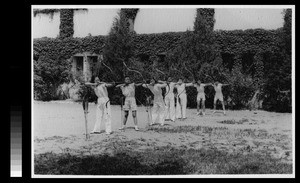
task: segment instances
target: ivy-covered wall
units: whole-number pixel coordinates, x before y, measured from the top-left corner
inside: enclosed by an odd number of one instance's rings
[[[261,29],[255,29],[257,30],[249,29],[251,30],[239,31],[216,31],[216,39],[222,54],[229,54],[237,57],[241,56],[245,53],[253,53],[254,55],[260,51],[278,47],[280,43],[279,30],[268,31]],[[33,47],[35,55],[47,55],[51,57],[62,57],[67,59],[77,53],[90,52],[99,53],[104,45],[105,36],[90,36],[83,38],[68,38],[63,40],[54,38],[39,38],[33,40]],[[177,47],[180,42],[180,39],[188,32],[166,32],[168,33],[154,34],[138,34],[134,39],[135,48],[133,53],[137,56],[142,55],[156,55],[170,51]]]
[[[61,58],[66,60],[68,59],[77,53],[90,52],[95,53],[99,53],[104,44],[104,41],[105,37],[103,36],[89,36],[91,37],[79,38],[68,38],[64,39],[50,38],[42,38],[34,39],[33,44],[34,53],[34,57],[37,61],[40,56],[44,56],[48,57],[52,59]]]
[[[224,64],[227,68],[232,69],[233,65],[240,62],[244,69],[243,72],[253,71],[253,78],[264,78],[264,73],[268,72],[264,66],[275,61],[279,63],[281,58],[277,53],[279,53],[281,44],[280,33],[283,29],[271,30],[271,31],[260,29],[251,29],[243,31],[242,30],[226,31],[215,31],[216,41],[220,50]],[[71,37],[63,39],[55,38],[41,38],[33,40],[34,58],[37,61],[43,61],[45,57],[54,60],[65,60],[67,63],[71,57],[77,53],[89,52],[99,54],[104,46],[105,36],[90,36],[83,38],[73,38]],[[154,56],[168,53],[177,47],[181,39],[190,32],[166,32],[168,33],[154,34],[140,34],[135,36],[134,41],[134,56],[146,62],[148,61]]]
[[[216,35],[217,43],[219,44],[221,52],[235,55],[239,55],[246,52],[252,52],[254,53],[259,51],[260,50],[266,50],[272,47],[276,47],[279,45],[280,39],[280,29],[268,31],[269,30],[259,29],[251,29],[243,31],[241,30],[227,31],[215,31]]]

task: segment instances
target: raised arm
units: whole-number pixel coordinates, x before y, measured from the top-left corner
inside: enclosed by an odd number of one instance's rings
[[[211,83],[203,83],[205,87],[206,86],[213,86],[213,84]]]
[[[158,83],[168,83],[166,81],[158,80]]]
[[[194,86],[194,83],[192,82],[190,83],[185,83],[186,88],[187,87]]]
[[[159,87],[162,88],[167,86],[167,84],[165,83],[163,84],[158,84]]]
[[[227,86],[231,84],[229,84],[222,84],[222,86]]]
[[[143,84],[141,85],[145,88],[148,88],[149,86],[149,84]]]
[[[97,83],[93,83],[87,82],[83,84],[87,85],[97,85]]]
[[[125,86],[125,83],[121,84],[119,84],[114,87],[120,88],[119,87]]]
[[[85,84],[84,82],[85,85],[90,87],[94,88],[99,84],[95,83],[86,82]]]
[[[106,88],[107,87],[111,87],[115,86],[115,83],[105,83]]]
[[[144,84],[142,83],[137,83],[133,85],[137,86],[142,86]]]

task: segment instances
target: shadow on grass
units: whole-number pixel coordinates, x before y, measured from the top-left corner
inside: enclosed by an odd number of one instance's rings
[[[118,153],[113,156],[110,156],[106,154],[102,155],[92,155],[80,157],[67,154],[60,155],[51,153],[44,154],[35,156],[35,174],[52,174],[75,175],[161,175],[180,174],[184,174],[183,169],[183,164],[177,159],[164,160],[159,162],[155,164],[141,164],[137,157],[132,157],[125,153]]]
[[[208,150],[204,149],[182,149],[166,146],[155,150],[151,149],[147,149],[143,152],[133,151],[121,151],[117,152],[113,155],[100,155],[78,156],[67,154],[60,154],[48,153],[36,155],[34,160],[35,164],[34,168],[35,174],[80,175],[169,175],[192,174],[292,174],[292,164],[283,163],[278,159],[273,158],[268,155],[263,155],[254,153],[245,155],[241,154],[234,154],[212,149]]]

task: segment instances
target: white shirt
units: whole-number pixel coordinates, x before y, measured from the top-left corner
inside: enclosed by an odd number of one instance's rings
[[[126,86],[121,86],[121,88],[122,92],[125,97],[135,97],[135,85],[136,84],[132,83]]]
[[[185,83],[181,83],[183,84],[178,85],[180,84],[176,85],[178,95],[185,94],[186,92],[185,87]]]
[[[198,84],[194,84],[194,87],[196,87],[198,93],[204,93],[204,88],[206,85],[201,83],[200,85]]]
[[[108,97],[108,94],[106,84],[102,83],[104,84],[100,84],[94,88],[95,94],[96,94],[98,98],[104,97]]]
[[[143,87],[148,87],[150,90],[154,95],[154,102],[159,101],[163,101],[162,90],[162,88],[167,86],[167,84],[156,84],[153,86],[154,85],[143,84]]]
[[[166,97],[167,96],[175,94],[173,93],[175,85],[175,83],[174,82],[170,82],[168,85],[167,87],[166,85],[166,95],[167,93]]]
[[[217,84],[219,85],[213,85],[216,93],[214,94],[217,95],[222,95],[222,89],[221,91],[222,87],[222,84]]]

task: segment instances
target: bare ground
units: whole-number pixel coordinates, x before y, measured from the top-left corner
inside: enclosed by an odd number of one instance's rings
[[[207,116],[196,116],[196,109],[187,109],[187,119],[183,121],[178,120],[174,122],[167,121],[165,126],[162,127],[157,125],[149,128],[146,127],[146,115],[144,107],[139,107],[138,112],[138,116],[140,131],[134,131],[132,119],[130,115],[126,131],[119,131],[120,123],[120,106],[112,106],[112,124],[113,134],[107,136],[104,132],[99,134],[92,134],[88,140],[85,139],[84,120],[84,115],[81,105],[76,103],[63,101],[63,102],[55,101],[57,102],[34,102],[33,126],[34,146],[34,154],[39,154],[48,152],[59,153],[68,153],[76,155],[88,155],[106,153],[112,153],[120,150],[143,151],[150,148],[156,149],[164,146],[199,149],[202,148],[223,150],[229,152],[238,152],[244,154],[256,152],[262,154],[269,154],[283,162],[292,163],[292,113],[280,113],[261,111],[227,111],[225,116],[220,111],[212,115],[211,110],[207,110]],[[90,104],[88,119],[88,128],[90,132],[95,122],[95,104]]]

